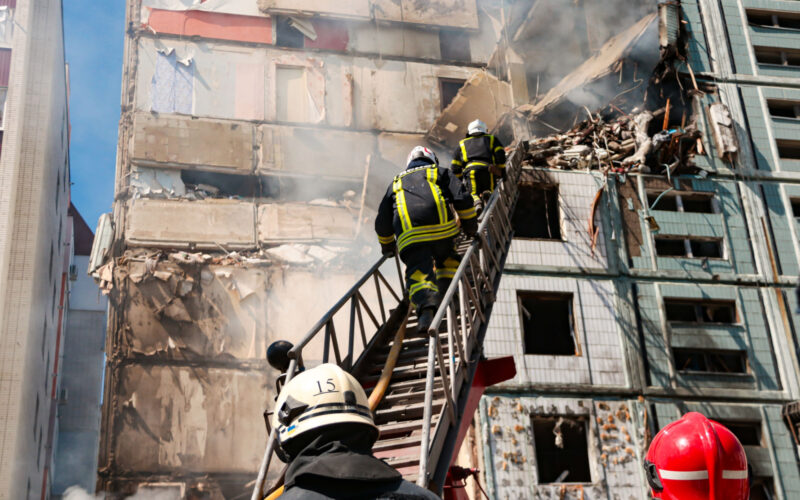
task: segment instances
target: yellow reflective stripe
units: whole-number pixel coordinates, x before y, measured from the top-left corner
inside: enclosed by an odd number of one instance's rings
[[[477,183],[475,177],[475,170],[473,169],[474,170],[470,170],[469,175],[471,186],[471,194],[472,194],[474,198],[477,193],[478,188]]]
[[[411,221],[406,204],[405,195],[402,185],[402,177],[396,177],[393,184],[393,191],[395,194],[398,213],[403,231],[406,231],[411,228]]]
[[[477,213],[474,207],[470,207],[469,209],[461,210],[457,210],[460,219],[470,219],[476,217]]]
[[[463,162],[460,160],[454,158],[451,162],[451,164],[454,164],[459,166],[463,165]]]
[[[455,236],[459,233],[459,229],[454,220],[444,225],[422,226],[427,229],[424,231],[418,231],[419,227],[414,229],[401,235],[397,242],[398,248],[401,252],[406,247],[411,244],[431,241],[437,241]]]
[[[379,243],[384,244],[388,244],[393,242],[395,238],[394,235],[390,235],[392,236],[378,236]]]
[[[466,162],[468,161],[468,157],[465,145],[467,139],[463,139],[465,140],[460,141],[460,146],[462,154],[463,161]]]
[[[495,138],[493,135],[489,135],[490,139],[490,148],[489,146],[490,151],[494,151],[494,142]]]
[[[446,213],[446,209],[443,197],[437,184],[438,174],[438,169],[434,167],[435,168],[429,168],[426,175],[433,197],[437,207],[437,211],[439,218],[439,223],[445,223],[447,218]]]
[[[421,290],[426,289],[430,289],[430,290],[438,292],[438,287],[434,283],[430,282],[422,282],[411,286],[409,289],[409,295],[413,296],[415,294]]]
[[[467,168],[473,167],[484,166],[489,166],[489,163],[484,162],[480,161],[473,161],[468,164]]]
[[[438,279],[447,278],[452,278],[455,276],[456,270],[454,269],[444,269],[442,270],[437,270],[436,273],[436,277],[438,281]]]
[[[497,146],[493,151],[495,152],[499,150],[502,150],[505,149],[501,146]]]

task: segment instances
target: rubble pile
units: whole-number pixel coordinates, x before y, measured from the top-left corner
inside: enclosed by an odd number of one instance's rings
[[[564,133],[558,133],[532,140],[526,144],[527,153],[523,161],[526,165],[567,170],[580,169],[595,169],[605,172],[626,173],[631,171],[645,173],[697,173],[699,169],[693,165],[692,158],[697,153],[703,154],[701,135],[693,120],[687,124],[686,113],[682,117],[679,126],[671,125],[669,104],[653,112],[634,108],[629,114],[612,104],[599,112],[591,113],[587,110],[589,117]]]

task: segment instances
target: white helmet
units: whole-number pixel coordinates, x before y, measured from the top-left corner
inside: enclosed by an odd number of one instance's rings
[[[486,134],[488,131],[487,125],[479,119],[472,121],[468,126],[468,134],[470,135],[478,133]]]
[[[423,146],[415,146],[409,154],[407,158],[406,165],[408,166],[413,160],[422,158],[426,158],[432,161],[433,163],[438,165],[438,159],[433,151]]]
[[[278,443],[282,449],[289,442],[311,431],[318,430],[326,426],[348,423],[363,424],[372,428],[377,440],[378,430],[374,423],[368,400],[364,390],[355,378],[335,364],[323,364],[298,374],[283,387],[277,399],[273,421],[273,426],[277,432]],[[279,457],[287,461],[279,452]]]

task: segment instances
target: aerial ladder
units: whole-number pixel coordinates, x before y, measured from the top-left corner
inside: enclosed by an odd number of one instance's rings
[[[505,176],[486,204],[476,236],[457,245],[462,259],[450,286],[444,294],[429,329],[421,332],[416,326],[417,320],[404,289],[404,281],[399,260],[382,256],[288,352],[288,365],[278,381],[287,382],[301,369],[305,353],[314,355],[324,363],[335,363],[353,375],[367,391],[380,436],[373,449],[373,454],[395,468],[408,480],[439,493],[457,483],[448,475],[453,459],[466,433],[485,387],[511,378],[516,374],[512,357],[483,360],[482,345],[513,234],[511,219],[518,196],[517,184],[521,171],[522,149],[518,148],[508,157]],[[272,428],[251,499],[276,498],[281,490],[282,478],[269,487],[265,482],[276,444],[276,432]],[[458,493],[444,492],[448,498],[459,498]],[[398,281],[386,278],[396,270]]]

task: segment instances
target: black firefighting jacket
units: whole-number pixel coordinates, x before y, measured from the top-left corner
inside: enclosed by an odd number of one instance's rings
[[[395,177],[380,204],[375,223],[375,229],[381,244],[390,244],[396,238],[399,252],[408,246],[417,243],[436,241],[456,236],[459,232],[459,227],[451,215],[448,204],[452,204],[461,219],[473,219],[476,215],[472,198],[458,179],[447,169],[423,160],[416,160],[403,172]]]
[[[494,176],[488,172],[489,166],[494,165],[504,174],[506,157],[503,145],[494,135],[477,133],[468,136],[460,141],[454,152],[451,167],[454,174],[460,179],[466,174],[469,180],[467,184],[474,195],[478,190],[476,186],[470,186],[476,182],[475,176],[478,176],[477,182],[483,185],[485,189],[494,190]],[[477,174],[470,175],[473,170]]]

